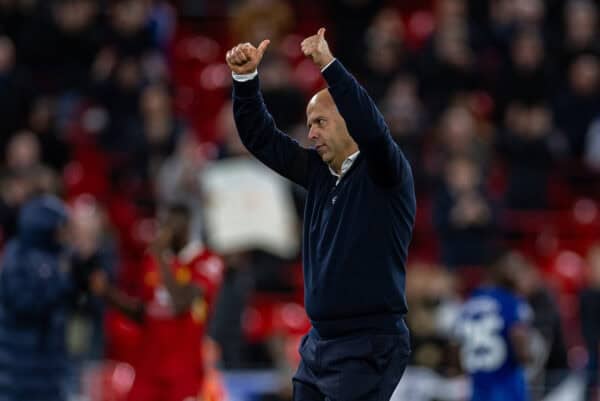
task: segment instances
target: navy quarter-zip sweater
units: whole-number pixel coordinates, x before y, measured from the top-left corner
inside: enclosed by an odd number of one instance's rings
[[[381,114],[365,90],[337,59],[324,70],[323,74],[335,103],[360,151],[353,165],[338,183],[316,151],[304,148],[277,128],[263,101],[257,77],[245,82],[234,81],[233,94],[234,116],[241,140],[251,153],[263,163],[283,176],[307,189],[303,233],[303,261],[305,306],[314,328],[324,337],[334,337],[357,332],[407,332],[402,318],[407,312],[405,296],[405,266],[414,223],[416,203],[411,169],[401,150],[393,140]]]

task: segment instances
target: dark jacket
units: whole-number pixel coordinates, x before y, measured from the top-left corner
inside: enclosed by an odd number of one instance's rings
[[[0,267],[0,401],[60,400],[64,398],[61,391],[66,352],[65,347],[65,324],[67,303],[73,288],[69,272],[61,263],[61,247],[56,238],[57,228],[66,222],[67,214],[64,205],[57,198],[46,196],[32,200],[24,206],[19,217],[18,235],[6,246]]]
[[[393,140],[381,114],[367,93],[339,61],[334,61],[323,73],[331,94],[348,128],[350,134],[358,145],[360,153],[352,166],[336,186],[336,180],[315,150],[305,149],[277,129],[263,102],[259,89],[258,78],[245,82],[234,82],[234,114],[240,136],[246,146],[261,162],[308,190],[304,211],[303,254],[306,311],[315,327],[323,337],[336,336],[355,331],[387,331],[406,333],[402,319],[407,310],[404,291],[405,283],[405,265],[415,217],[415,196],[411,169],[401,150]]]

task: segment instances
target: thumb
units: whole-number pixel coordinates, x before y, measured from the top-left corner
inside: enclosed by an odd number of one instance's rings
[[[324,27],[321,27],[318,31],[318,36],[322,39],[324,39],[324,35],[326,30]]]
[[[270,40],[266,39],[267,40],[263,40],[259,45],[257,50],[258,50],[261,56],[263,55],[266,49],[270,43]]]

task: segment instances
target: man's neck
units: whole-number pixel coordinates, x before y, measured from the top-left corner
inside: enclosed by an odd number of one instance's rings
[[[358,148],[352,148],[347,152],[338,160],[333,160],[330,164],[329,162],[329,167],[336,173],[339,175],[342,173],[342,167],[344,162],[351,156],[358,151]]]

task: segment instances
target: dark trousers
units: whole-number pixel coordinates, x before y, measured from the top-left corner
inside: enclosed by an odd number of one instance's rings
[[[313,328],[302,340],[300,347],[301,363],[293,379],[293,401],[388,401],[401,378],[408,362],[409,353],[409,340],[407,335],[391,334],[368,334],[352,335],[329,339],[322,339]]]

